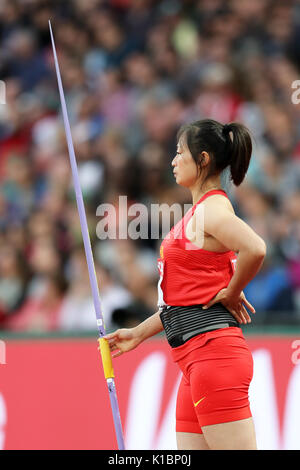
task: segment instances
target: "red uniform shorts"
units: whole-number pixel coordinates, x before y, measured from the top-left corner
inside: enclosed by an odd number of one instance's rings
[[[201,427],[203,426],[235,421],[251,417],[248,395],[249,386],[253,375],[253,358],[240,328],[236,327],[230,327],[198,335],[181,346],[172,349],[173,360],[178,363],[183,375],[178,391],[176,409],[176,432],[202,433]]]

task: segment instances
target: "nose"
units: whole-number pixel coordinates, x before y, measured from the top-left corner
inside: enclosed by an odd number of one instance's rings
[[[171,164],[173,167],[176,165],[176,161],[174,160],[176,160],[176,156],[175,156],[172,161]]]

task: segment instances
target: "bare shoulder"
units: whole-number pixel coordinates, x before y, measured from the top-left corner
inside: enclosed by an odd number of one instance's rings
[[[229,199],[221,195],[212,195],[204,201],[203,207],[205,209],[199,212],[199,220],[201,220],[206,235],[213,237],[230,250],[238,252],[242,249],[247,250],[257,248],[262,252],[265,250],[265,243],[246,222],[236,215]]]
[[[213,237],[219,240],[224,245],[222,238],[218,238],[218,231],[225,226],[233,226],[235,221],[237,218],[230,200],[225,196],[220,194],[214,194],[207,198],[196,207],[193,223],[197,230],[204,232],[206,237]]]
[[[232,214],[236,214],[230,200],[226,196],[219,194],[214,194],[205,199],[202,203],[199,204],[195,212],[197,212],[197,209],[200,213],[204,207],[205,209],[205,213],[224,211],[228,211],[232,213]]]
[[[214,194],[207,198],[204,202],[204,204],[205,202],[207,207],[222,206],[223,208],[227,208],[233,213],[235,213],[233,207],[229,198],[224,195],[218,194]]]

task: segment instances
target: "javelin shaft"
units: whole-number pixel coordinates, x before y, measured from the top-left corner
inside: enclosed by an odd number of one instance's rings
[[[71,132],[61,78],[54,40],[50,20],[49,21],[49,26],[54,58],[56,72],[61,103],[63,118],[72,173],[77,204],[83,240],[87,262],[90,282],[96,315],[96,319],[101,343],[100,346],[101,353],[105,376],[107,383],[112,411],[118,445],[120,450],[125,450],[124,441],[120,415],[114,379],[114,375],[111,360],[111,356],[107,346],[101,338],[105,335],[105,327],[102,312],[97,280],[87,221],[86,216],[81,188]]]

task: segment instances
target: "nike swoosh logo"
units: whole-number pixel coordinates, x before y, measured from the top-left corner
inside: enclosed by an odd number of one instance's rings
[[[202,397],[200,400],[195,403],[194,404],[195,407],[197,407],[199,403],[205,399],[205,397]]]

